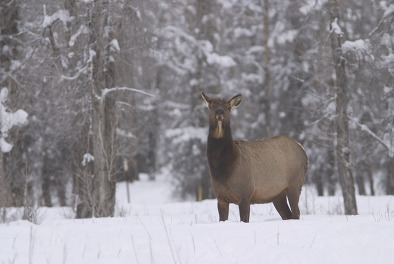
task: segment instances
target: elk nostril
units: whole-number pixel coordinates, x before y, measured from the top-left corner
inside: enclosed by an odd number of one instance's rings
[[[216,110],[215,114],[219,116],[223,116],[224,115],[224,111],[220,109]]]

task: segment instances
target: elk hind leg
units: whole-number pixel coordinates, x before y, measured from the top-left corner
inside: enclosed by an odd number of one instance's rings
[[[283,192],[274,199],[273,203],[276,209],[280,215],[283,220],[291,219],[292,217],[292,213],[287,203],[286,194],[287,193]]]
[[[300,212],[298,204],[299,204],[299,199],[301,191],[301,187],[295,187],[297,188],[290,189],[287,194],[289,202],[291,209],[291,218],[294,219],[299,219],[300,217]]]

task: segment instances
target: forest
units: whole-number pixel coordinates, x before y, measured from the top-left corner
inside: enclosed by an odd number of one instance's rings
[[[214,198],[210,185],[206,151],[208,128],[208,112],[201,97],[202,91],[214,97],[230,98],[240,92],[243,97],[242,105],[232,113],[232,129],[235,139],[256,140],[281,134],[292,137],[303,145],[308,155],[308,172],[305,184],[314,188],[319,196],[343,195],[346,214],[358,214],[354,195],[394,195],[394,3],[382,0],[282,0],[10,0],[2,0],[0,4],[0,128],[0,214],[12,207],[25,207],[23,219],[29,219],[37,207],[69,206],[75,209],[77,218],[114,216],[116,181],[138,181],[138,173],[146,173],[153,182],[158,175],[168,174],[178,197],[197,200]]]

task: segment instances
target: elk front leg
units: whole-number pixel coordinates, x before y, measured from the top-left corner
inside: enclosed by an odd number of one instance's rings
[[[220,199],[220,201],[218,198],[218,209],[220,221],[224,221],[228,220],[229,210],[229,203],[225,201]]]
[[[245,201],[241,201],[241,203],[239,205],[240,220],[243,222],[247,223],[249,222],[250,210],[250,201],[246,200]]]

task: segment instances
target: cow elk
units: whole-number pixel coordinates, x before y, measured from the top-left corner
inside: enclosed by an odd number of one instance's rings
[[[283,220],[290,219],[299,219],[300,215],[298,204],[301,191],[307,169],[307,157],[304,149],[297,141],[285,136],[278,136],[253,142],[233,140],[230,125],[230,111],[240,105],[242,98],[241,94],[237,95],[228,101],[223,99],[212,99],[202,92],[202,96],[210,111],[209,120],[209,131],[207,145],[207,154],[210,171],[210,179],[213,190],[217,198],[220,222],[228,219],[229,211],[229,203],[238,204],[241,221],[249,222],[250,204],[268,203],[272,202]],[[290,209],[287,203],[288,198]]]

